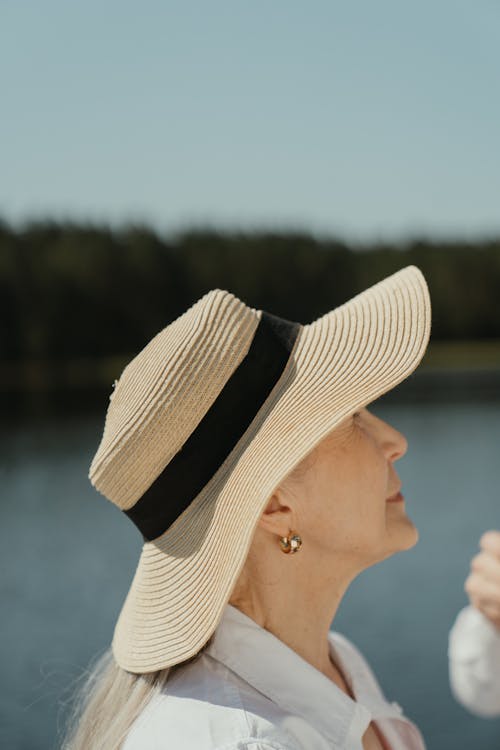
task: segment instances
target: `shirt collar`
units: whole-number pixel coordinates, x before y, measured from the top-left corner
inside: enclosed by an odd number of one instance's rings
[[[386,702],[376,682],[367,671],[363,661],[352,658],[352,647],[341,638],[336,638],[334,633],[329,633],[330,652],[350,683],[356,700],[352,699],[334,683],[282,641],[232,605],[227,603],[211,644],[205,652],[213,658],[222,663],[258,690],[283,708],[302,717],[334,743],[344,747],[359,747],[359,741],[373,718],[402,718],[400,708]]]

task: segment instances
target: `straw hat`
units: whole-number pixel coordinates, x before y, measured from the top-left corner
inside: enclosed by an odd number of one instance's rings
[[[429,293],[420,269],[408,265],[310,324],[300,325],[248,306],[230,292],[214,288],[160,332],[126,365],[110,397],[102,439],[90,466],[89,477],[95,488],[131,518],[145,538],[135,575],[116,624],[112,644],[115,659],[122,668],[137,673],[161,669],[192,657],[206,642],[216,628],[245,561],[258,520],[276,486],[309,451],[345,417],[393,388],[412,373],[422,359],[430,336],[431,316]]]

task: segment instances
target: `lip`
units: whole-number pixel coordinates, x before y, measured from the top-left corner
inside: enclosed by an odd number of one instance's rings
[[[400,502],[404,501],[404,496],[399,490],[396,494],[387,499],[387,502],[393,503],[396,502]]]

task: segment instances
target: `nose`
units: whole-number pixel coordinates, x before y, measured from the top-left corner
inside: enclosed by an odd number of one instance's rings
[[[408,442],[404,434],[390,425],[387,425],[388,431],[385,440],[385,446],[388,456],[391,461],[395,461],[404,456],[408,449]]]
[[[380,441],[382,449],[389,460],[395,461],[404,456],[408,449],[408,442],[404,434],[384,420],[380,419]]]

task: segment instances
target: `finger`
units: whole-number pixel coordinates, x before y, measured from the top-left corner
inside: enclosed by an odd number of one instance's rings
[[[500,606],[500,585],[486,580],[480,575],[472,572],[465,581],[464,588],[469,597],[475,601],[479,602],[484,605]]]
[[[470,566],[471,572],[483,577],[486,580],[494,584],[500,585],[500,559],[488,552],[481,552],[472,558]]]
[[[487,610],[490,616],[500,617],[500,602],[490,600],[480,596],[473,594],[472,593],[469,597],[472,605],[478,609],[482,611]]]
[[[500,607],[488,604],[483,604],[477,601],[471,601],[474,607],[484,614],[495,626],[500,627]]]
[[[488,552],[496,557],[500,560],[500,532],[495,530],[489,530],[482,535],[479,542],[480,546],[482,550]]]

